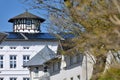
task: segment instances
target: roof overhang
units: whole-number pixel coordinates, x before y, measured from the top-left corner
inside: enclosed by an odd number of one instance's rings
[[[0,43],[6,39],[7,35],[6,33],[1,33],[0,31]]]

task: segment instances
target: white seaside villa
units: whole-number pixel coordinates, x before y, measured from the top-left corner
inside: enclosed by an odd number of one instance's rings
[[[41,33],[40,24],[45,21],[44,19],[30,13],[26,11],[26,12],[23,13],[10,19],[9,22],[13,23],[13,32],[6,32],[8,36],[7,37],[0,45],[0,80],[44,80],[89,80],[91,76],[93,67],[93,63],[91,57],[90,57],[87,55],[85,56],[79,53],[75,53],[74,55],[63,55],[59,53],[58,52],[58,46],[60,45],[60,41],[55,35],[48,33]],[[63,35],[65,40],[67,38],[72,38],[73,36],[68,34],[68,35]]]

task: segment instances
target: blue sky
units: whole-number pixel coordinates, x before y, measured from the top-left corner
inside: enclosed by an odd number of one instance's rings
[[[20,0],[0,0],[0,32],[12,32],[13,28],[12,30],[13,26],[12,23],[9,23],[8,20],[13,17],[24,12],[27,8],[28,9],[28,6],[21,3]],[[36,10],[27,10],[30,12],[36,15],[44,18],[44,16],[36,11]],[[45,31],[43,28],[43,33]],[[44,13],[43,11],[42,13]]]

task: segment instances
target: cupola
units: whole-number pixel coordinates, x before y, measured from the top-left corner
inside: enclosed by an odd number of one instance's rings
[[[17,32],[28,33],[37,33],[41,32],[40,28],[40,24],[46,20],[42,18],[33,14],[28,12],[27,10],[26,12],[25,12],[10,19],[7,21],[13,23],[13,32]]]

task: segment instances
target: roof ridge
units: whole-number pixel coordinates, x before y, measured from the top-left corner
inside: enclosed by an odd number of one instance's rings
[[[48,49],[50,51],[54,54],[56,53],[51,49],[50,49],[48,45],[46,44],[42,50],[40,52],[44,51],[44,49]]]

